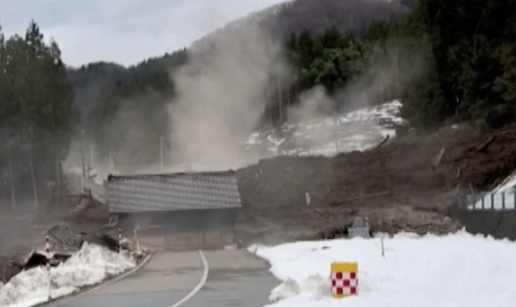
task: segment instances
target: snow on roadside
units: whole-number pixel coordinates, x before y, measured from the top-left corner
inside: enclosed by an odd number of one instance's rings
[[[71,294],[79,290],[80,288],[97,284],[108,278],[122,273],[136,266],[136,261],[129,255],[124,253],[118,254],[98,245],[85,243],[80,251],[58,266],[51,269],[52,289],[52,298],[60,297]],[[5,307],[29,307],[43,302],[47,300],[48,288],[48,271],[43,267],[37,267],[32,269],[22,272],[14,277],[5,285],[0,285],[0,306]]]
[[[328,241],[304,242],[290,243],[272,247],[262,246],[253,246],[248,249],[271,263],[271,273],[284,282],[271,292],[270,299],[274,307],[294,307],[341,306],[368,307],[387,306],[408,307],[418,306],[422,307],[449,306],[487,307],[493,305],[507,307],[513,306],[516,301],[516,292],[513,287],[516,270],[516,243],[505,240],[496,240],[461,232],[442,237],[430,235],[421,237],[411,234],[401,234],[383,239],[387,257],[382,258],[380,239],[344,239]],[[329,271],[330,263],[336,261],[349,261],[358,263],[358,296],[339,300],[331,298],[329,284]]]

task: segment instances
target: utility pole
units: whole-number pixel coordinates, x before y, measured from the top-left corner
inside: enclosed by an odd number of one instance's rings
[[[277,81],[277,92],[278,96],[279,112],[279,120],[280,126],[283,122],[283,106],[282,87],[281,78],[278,74]]]
[[[113,166],[114,166],[112,153],[113,152],[109,151],[109,171],[112,171],[113,170]]]
[[[267,85],[265,93],[266,107],[268,119],[269,125],[271,125],[272,127],[273,121],[273,114],[271,106],[271,96],[269,90],[269,85]]]
[[[33,162],[32,147],[32,145],[29,152],[29,166],[32,179],[33,191],[34,195],[34,203],[36,207],[37,210],[39,210],[39,203],[37,186],[34,168]]]
[[[86,172],[85,167],[86,169],[85,162],[84,143],[84,136],[85,132],[84,129],[81,129],[81,140],[80,144],[81,150],[81,194],[84,193],[85,184],[84,179],[85,181],[85,174]]]
[[[90,147],[90,167],[93,168],[94,158],[94,150],[92,145],[88,146]]]
[[[160,162],[162,169],[164,166],[164,151],[163,136],[164,135],[160,134]]]
[[[8,149],[8,166],[9,174],[11,189],[11,206],[12,212],[16,212],[16,200],[15,183],[14,174],[12,166],[11,151],[11,147],[9,144]]]
[[[12,143],[7,128],[7,124],[5,123],[4,125],[5,139],[7,146],[7,155],[8,169],[10,182],[11,194],[11,209],[13,213],[15,212],[17,207],[16,204],[16,195],[15,182],[14,173],[12,165]]]

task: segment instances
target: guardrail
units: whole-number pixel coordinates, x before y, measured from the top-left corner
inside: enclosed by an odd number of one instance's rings
[[[458,199],[451,205],[452,216],[459,219],[468,232],[475,234],[480,234],[492,236],[496,238],[507,238],[511,240],[516,240],[516,187],[507,191],[497,192],[491,192],[464,196]]]
[[[481,211],[490,210],[499,211],[512,210],[516,210],[516,187],[509,190],[498,192],[488,192],[463,196],[455,200],[455,202],[451,204],[452,209],[457,210],[483,210]]]

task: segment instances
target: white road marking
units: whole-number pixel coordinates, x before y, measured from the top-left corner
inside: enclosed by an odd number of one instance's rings
[[[203,262],[204,266],[204,271],[200,281],[194,289],[179,301],[170,307],[178,307],[183,304],[189,300],[198,292],[199,292],[204,285],[206,283],[209,271],[209,266],[207,260],[204,255],[202,251],[203,250],[199,250],[199,253]]]

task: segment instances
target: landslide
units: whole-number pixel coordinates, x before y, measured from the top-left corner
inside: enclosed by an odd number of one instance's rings
[[[516,169],[516,126],[497,131],[481,131],[465,126],[446,127],[430,134],[411,132],[402,137],[395,138],[376,148],[362,152],[357,151],[339,154],[333,157],[303,157],[281,156],[261,161],[257,164],[241,169],[237,173],[243,204],[243,214],[239,224],[242,229],[296,239],[303,238],[330,238],[338,235],[354,216],[361,215],[368,218],[373,231],[392,233],[403,231],[443,234],[459,230],[460,224],[450,217],[449,206],[459,196],[474,190],[488,190],[492,188]]]

